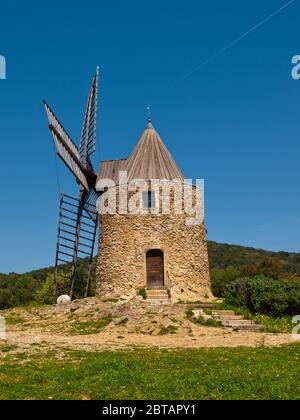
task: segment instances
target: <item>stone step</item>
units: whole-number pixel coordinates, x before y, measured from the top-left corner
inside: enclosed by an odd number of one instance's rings
[[[170,300],[168,299],[147,299],[147,302],[151,304],[164,305],[168,305],[170,304]]]
[[[166,289],[147,289],[146,293],[147,295],[147,301],[157,304],[168,304],[169,302],[169,295]]]
[[[187,304],[180,304],[183,306],[187,308],[188,309],[215,309],[217,308],[217,304],[209,303],[205,303],[193,304],[189,303]]]
[[[255,324],[251,325],[252,324],[248,325],[241,325],[232,327],[233,329],[233,331],[249,331],[258,332],[263,330],[263,327],[261,325]]]
[[[146,291],[147,295],[155,296],[158,295],[168,295],[168,292],[165,290],[148,290]]]
[[[235,312],[231,310],[215,310],[217,311],[212,311],[212,315],[219,315],[226,316],[235,315]]]
[[[147,299],[148,300],[167,301],[169,301],[169,297],[168,292],[164,289],[149,289],[146,291]]]
[[[218,321],[227,320],[245,320],[245,317],[241,315],[212,315],[212,317],[213,319]]]
[[[216,321],[220,321],[224,327],[231,328],[235,331],[250,331],[257,332],[263,330],[262,326],[255,323],[255,321],[247,319],[241,315],[235,315],[234,311],[226,310],[223,311],[221,310],[212,311],[212,315],[205,314],[205,311],[199,309],[195,309],[195,305],[193,308],[193,318],[197,318],[202,315],[205,318],[210,318]]]
[[[163,289],[147,289],[146,291],[147,295],[153,295],[153,296],[155,295],[168,294],[167,290]]]
[[[168,295],[164,295],[148,296],[147,294],[147,299],[169,299],[169,296]]]
[[[223,320],[222,323],[225,326],[230,326],[232,327],[244,325],[256,325],[255,321],[249,320],[243,319],[245,320]]]

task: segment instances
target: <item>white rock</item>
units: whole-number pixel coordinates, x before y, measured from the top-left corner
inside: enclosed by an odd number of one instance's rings
[[[58,297],[57,302],[58,305],[65,305],[70,303],[71,301],[71,300],[70,296],[66,295],[61,295],[63,296]]]

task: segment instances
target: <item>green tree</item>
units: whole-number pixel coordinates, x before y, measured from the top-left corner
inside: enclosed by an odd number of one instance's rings
[[[24,305],[28,304],[35,301],[36,297],[36,292],[43,284],[29,275],[31,274],[21,275],[14,273],[8,275],[0,274],[0,309],[5,309],[17,306]]]
[[[223,297],[227,286],[232,282],[241,277],[241,272],[237,269],[233,267],[228,267],[224,269],[215,268],[211,270],[211,283],[213,295],[217,297]]]
[[[255,264],[242,266],[241,269],[243,275],[251,277],[258,276],[263,275],[261,276],[269,277],[273,279],[279,279],[285,277],[286,269],[286,263],[280,259],[269,256],[264,256],[259,262]]]

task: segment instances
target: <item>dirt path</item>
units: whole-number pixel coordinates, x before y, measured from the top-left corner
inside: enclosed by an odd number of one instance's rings
[[[234,332],[230,329],[205,327],[197,325],[188,320],[186,316],[186,308],[182,305],[174,305],[158,306],[152,305],[137,298],[129,301],[117,299],[105,300],[92,298],[81,301],[76,301],[67,306],[48,306],[26,310],[18,309],[0,312],[0,316],[4,316],[7,321],[7,344],[14,345],[17,351],[32,352],[37,350],[42,351],[65,349],[95,351],[133,349],[137,347],[178,348],[203,348],[248,346],[246,347],[277,346],[292,343],[292,336],[288,334],[272,334],[249,332]],[[104,320],[107,325],[103,324]]]
[[[102,332],[97,334],[84,336],[66,336],[43,334],[33,331],[29,334],[24,332],[8,332],[7,337],[7,343],[14,344],[18,346],[20,350],[39,344],[52,348],[57,347],[82,350],[93,351],[113,350],[138,347],[178,348],[203,348],[226,347],[234,347],[245,346],[249,347],[268,346],[276,346],[293,343],[291,335],[282,334],[247,333],[223,331],[216,332],[211,328],[199,326],[193,337],[188,337],[177,334],[162,336],[150,336],[138,334],[127,334],[121,337],[116,334],[106,332]]]

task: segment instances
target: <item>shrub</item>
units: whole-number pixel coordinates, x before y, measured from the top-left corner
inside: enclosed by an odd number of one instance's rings
[[[142,288],[138,290],[137,294],[138,296],[142,296],[145,301],[147,298],[147,296],[146,289],[144,288]]]
[[[300,314],[300,283],[297,281],[283,281],[276,280],[262,276],[258,276],[251,279],[246,277],[239,279],[228,285],[225,292],[225,302],[230,305],[244,307],[248,308],[251,312],[275,317],[288,316],[292,316]]]
[[[291,333],[292,331],[293,326],[291,317],[285,316],[286,317],[277,318],[273,318],[266,315],[256,314],[252,319],[256,321],[259,324],[263,326],[265,332],[270,333]]]
[[[54,275],[52,274],[48,274],[44,283],[41,289],[39,290],[38,290],[36,298],[38,302],[45,304],[53,304],[57,301],[53,293],[54,289]]]
[[[211,284],[213,295],[217,297],[224,297],[224,294],[227,286],[231,283],[237,279],[241,277],[241,272],[235,268],[233,267],[229,267],[225,269],[215,268],[211,270]]]

